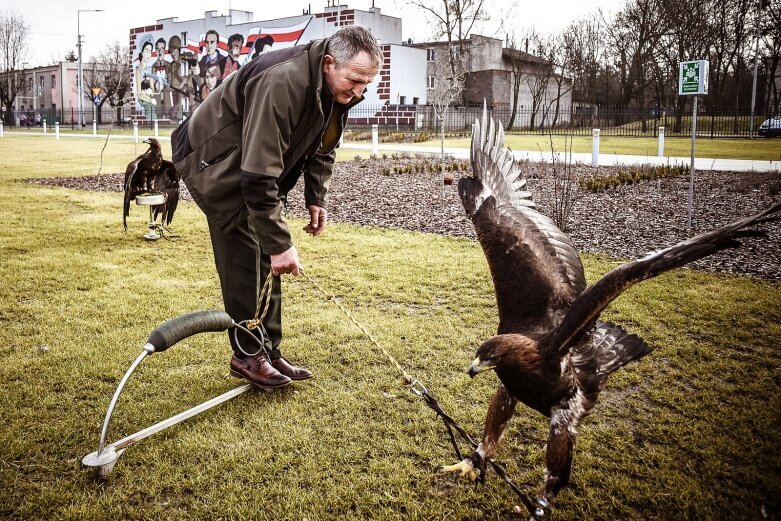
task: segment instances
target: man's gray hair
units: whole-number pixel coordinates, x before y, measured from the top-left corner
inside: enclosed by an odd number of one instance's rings
[[[341,28],[329,38],[326,52],[333,57],[337,68],[344,66],[358,54],[363,50],[370,55],[376,68],[380,68],[383,61],[383,54],[377,41],[371,32],[362,26],[352,25]]]

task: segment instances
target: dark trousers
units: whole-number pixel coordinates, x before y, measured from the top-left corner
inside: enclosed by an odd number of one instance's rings
[[[237,322],[254,318],[257,309],[259,293],[271,269],[270,256],[263,253],[257,241],[252,223],[247,219],[227,233],[223,232],[219,226],[209,221],[209,229],[216,266],[220,281],[225,311]],[[272,359],[280,357],[279,346],[282,339],[281,318],[281,284],[279,276],[273,277],[271,296],[268,310],[262,324],[265,347]],[[258,351],[258,345],[250,339],[242,338],[243,333],[239,332],[239,341],[243,350],[250,354]],[[228,332],[233,351],[241,356],[232,333]]]

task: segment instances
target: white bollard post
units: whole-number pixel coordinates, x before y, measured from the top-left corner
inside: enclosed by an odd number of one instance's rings
[[[372,128],[372,153],[373,157],[378,155],[378,125],[373,123]]]
[[[596,129],[592,129],[593,136],[592,147],[592,166],[598,166],[599,149],[600,129],[594,128]]]
[[[0,138],[4,137],[3,136],[3,124],[1,120],[0,122]]]
[[[658,150],[658,157],[663,159],[664,155],[664,144],[665,138],[664,133],[665,129],[664,125],[659,127]]]
[[[42,125],[43,133],[46,134],[47,134],[47,125],[46,120],[44,120],[42,121]]]
[[[55,136],[56,140],[59,140],[60,138],[60,134],[59,130],[60,130],[59,126],[59,122],[55,122]]]
[[[159,136],[159,128],[158,121],[156,118],[154,121],[154,134],[155,138],[158,138]]]
[[[139,141],[138,130],[138,124],[135,120],[133,123],[133,140],[136,145]]]
[[[97,134],[97,124],[95,119],[93,119],[92,126],[93,136],[96,136]]]

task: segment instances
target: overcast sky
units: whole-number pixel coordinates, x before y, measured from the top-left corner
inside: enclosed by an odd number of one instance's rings
[[[254,20],[260,21],[299,15],[311,5],[313,13],[322,12],[327,4],[326,0],[251,1],[247,0],[166,0],[162,2],[121,2],[102,0],[41,0],[11,1],[2,0],[0,10],[22,15],[31,26],[29,66],[42,65],[61,60],[69,50],[76,50],[77,18],[83,35],[83,60],[87,60],[115,40],[127,46],[129,28],[153,24],[159,19],[178,17],[180,21],[203,18],[204,12],[214,10],[221,14],[231,9],[250,11],[254,13]],[[502,19],[518,19],[517,26],[533,27],[540,33],[552,32],[600,8],[607,13],[615,13],[627,0],[485,0],[492,20],[475,33],[504,38],[499,28]],[[406,0],[374,0],[374,4],[385,14],[402,18],[403,38],[418,41],[428,40],[431,31],[426,27],[426,19],[417,8],[408,5]],[[372,0],[342,0],[342,5],[367,11],[372,5]],[[103,9],[103,12],[83,12],[77,17],[78,10]]]

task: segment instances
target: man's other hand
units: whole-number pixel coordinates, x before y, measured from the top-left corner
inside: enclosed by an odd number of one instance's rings
[[[296,249],[294,245],[289,249],[279,254],[270,255],[272,272],[274,276],[290,273],[294,275],[299,275],[303,268]]]
[[[310,215],[310,223],[302,229],[313,236],[319,235],[325,228],[327,220],[327,213],[326,209],[315,205],[309,205],[308,207]]]

